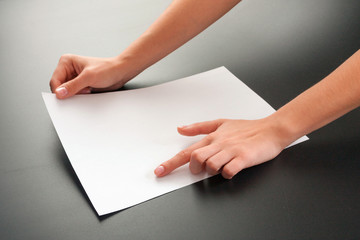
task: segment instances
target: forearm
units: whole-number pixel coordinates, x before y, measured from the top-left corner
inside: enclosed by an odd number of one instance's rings
[[[175,0],[155,22],[149,27],[147,31],[143,34],[118,56],[118,60],[128,62],[132,69],[130,75],[136,75],[145,69],[161,59],[191,39],[217,20],[237,4],[241,0]],[[129,75],[129,78],[134,77]]]
[[[281,129],[285,129],[284,133],[288,139],[295,140],[299,137],[314,131],[329,123],[350,111],[356,108],[360,105],[360,51],[359,50],[333,72],[321,81],[303,93],[281,108],[275,113],[269,117],[281,125]]]

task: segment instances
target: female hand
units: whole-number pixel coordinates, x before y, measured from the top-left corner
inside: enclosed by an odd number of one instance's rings
[[[197,174],[204,170],[213,175],[221,173],[224,178],[230,179],[240,171],[245,168],[260,164],[264,162],[272,159],[276,156],[287,146],[292,142],[283,130],[278,127],[276,122],[268,118],[256,120],[234,120],[222,119],[198,123],[178,128],[179,133],[186,136],[193,136],[201,134],[209,134],[200,141],[185,149],[169,160],[161,164],[154,172],[159,177],[165,176],[175,169],[189,162],[189,167],[192,173]]]
[[[117,58],[99,58],[79,56],[77,55],[66,54],[61,57],[50,81],[50,85],[52,92],[56,93],[56,96],[61,99],[67,98],[77,94],[84,94],[94,92],[112,91],[120,88],[129,80],[137,74],[130,74],[130,72],[126,66],[126,61],[122,61]]]

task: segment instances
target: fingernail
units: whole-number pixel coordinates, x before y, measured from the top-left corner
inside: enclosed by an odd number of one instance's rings
[[[165,170],[164,166],[161,165],[157,167],[154,172],[155,172],[155,175],[159,176],[165,172]]]
[[[68,93],[67,89],[64,87],[60,87],[56,89],[56,93],[61,97],[63,97],[67,95]]]
[[[181,125],[183,126],[180,126],[178,127],[183,129],[189,127],[186,125]]]

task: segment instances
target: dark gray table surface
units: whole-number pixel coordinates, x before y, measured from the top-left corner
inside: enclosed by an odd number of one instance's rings
[[[0,0],[0,110],[0,239],[234,239],[360,239],[360,110],[355,110],[320,130],[309,135],[310,141],[287,149],[272,161],[243,171],[230,181],[216,176],[130,208],[101,218],[97,217],[71,166],[54,129],[41,97],[41,91],[49,91],[48,82],[60,56],[65,53],[104,57],[113,56],[119,53],[143,32],[172,1],[166,0],[90,1]],[[223,65],[277,109],[324,77],[360,48],[360,1],[356,0],[271,0],[245,0],[228,14],[186,45],[150,68],[125,86],[129,89],[153,85],[191,75]]]

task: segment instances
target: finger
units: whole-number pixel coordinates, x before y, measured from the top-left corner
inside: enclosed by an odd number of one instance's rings
[[[202,140],[181,151],[172,158],[166,161],[159,166],[154,170],[155,175],[159,177],[162,177],[168,174],[177,168],[189,162],[191,154],[194,150],[203,147],[207,145],[209,143],[205,140]]]
[[[89,87],[87,87],[83,89],[78,92],[77,94],[88,94],[92,93],[92,89]]]
[[[80,74],[79,76],[70,81],[66,82],[58,87],[55,91],[57,98],[62,99],[64,99],[72,96],[76,94],[83,89],[87,88],[89,83],[86,77],[84,77],[84,74]]]
[[[221,150],[218,144],[212,144],[201,148],[199,148],[193,151],[190,158],[190,162],[189,166],[190,170],[193,174],[197,174],[201,172],[204,168],[205,166],[205,162],[211,157],[216,154]]]
[[[206,161],[206,170],[209,174],[213,175],[218,174],[221,168],[232,160],[234,156],[234,154],[229,151],[223,150],[212,156]]]
[[[92,93],[98,93],[109,92],[117,90],[117,89],[109,87],[110,88],[92,88]]]
[[[118,90],[125,84],[121,82],[119,82],[109,87],[101,88],[92,88],[92,92],[94,93],[107,92]]]
[[[233,159],[230,162],[225,165],[222,171],[222,176],[227,179],[231,179],[232,178],[239,172],[245,168],[246,168],[246,163],[243,158],[237,157]]]
[[[59,62],[59,63],[54,72],[51,78],[50,83],[50,87],[52,92],[55,93],[55,91],[60,85],[68,80],[67,72],[63,62]]]
[[[217,120],[201,122],[192,124],[185,126],[178,127],[178,132],[183,135],[189,136],[193,136],[201,134],[208,134],[217,130],[217,128],[225,121],[222,119],[217,119]]]
[[[72,79],[76,76],[76,72],[74,68],[74,64],[73,63],[75,56],[70,54],[66,54],[62,56],[61,56],[57,66],[54,72],[50,81],[50,86],[53,93],[56,89],[62,84]]]

